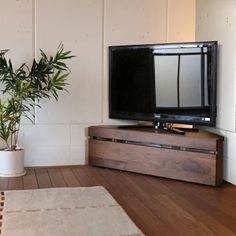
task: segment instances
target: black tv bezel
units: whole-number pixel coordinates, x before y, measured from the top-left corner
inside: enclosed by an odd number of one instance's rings
[[[108,47],[109,51],[109,118],[118,119],[132,120],[141,121],[147,121],[169,123],[175,123],[196,125],[215,126],[216,124],[217,109],[216,104],[217,79],[217,55],[218,41],[200,41],[198,42],[193,42],[171,43],[152,44],[130,45],[126,45],[110,46]],[[181,47],[192,46],[190,45],[196,46],[194,47],[203,45],[212,48],[212,52],[211,59],[212,57],[211,70],[211,99],[212,103],[210,107],[210,121],[204,119],[199,115],[194,116],[193,114],[187,115],[181,115],[160,113],[137,113],[131,112],[113,111],[111,101],[112,93],[112,68],[113,64],[112,57],[112,51],[119,49],[142,49],[149,48],[153,49],[156,47],[164,47],[171,46],[171,47],[175,46],[179,48]]]

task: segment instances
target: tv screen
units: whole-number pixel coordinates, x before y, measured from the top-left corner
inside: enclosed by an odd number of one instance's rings
[[[217,43],[215,40],[210,42],[201,42],[162,44],[144,45],[112,46],[109,47],[109,114],[110,118],[153,121],[154,122],[196,124],[214,126],[216,117],[216,89]]]

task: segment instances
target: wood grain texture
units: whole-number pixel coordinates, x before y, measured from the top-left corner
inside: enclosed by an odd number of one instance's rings
[[[39,188],[45,188],[52,187],[52,185],[48,172],[46,168],[38,168],[34,170],[36,171],[35,172]]]
[[[188,132],[184,135],[179,135],[160,130],[158,131],[151,129],[140,128],[134,129],[135,128],[129,129],[123,129],[116,126],[109,126],[92,126],[88,128],[88,135],[91,137],[100,137],[104,138],[125,140],[141,142],[148,143],[155,143],[165,145],[171,145],[184,147],[188,148],[211,150],[213,151],[217,149],[216,140],[222,140],[223,137],[215,134],[204,131],[194,132]]]
[[[169,134],[156,134],[149,132],[123,129],[107,126],[89,127],[89,134],[92,135],[89,141],[89,163],[93,165],[106,167],[140,173],[169,178],[210,185],[220,185],[222,182],[222,153],[223,137],[206,132],[188,132],[186,136]],[[157,144],[165,140],[164,144],[168,146],[164,147],[146,146],[146,144],[139,144],[144,141],[146,142],[149,140],[152,145]],[[125,142],[116,141],[120,138],[127,138],[124,140],[134,140],[139,143]],[[197,145],[201,145],[203,140],[205,144],[204,150]],[[172,147],[174,141],[174,145],[180,144],[185,146],[178,147]],[[111,138],[113,134],[113,138],[110,140],[99,138]],[[188,147],[189,149],[182,150],[183,147]],[[197,146],[199,149],[193,149]],[[155,140],[153,135],[156,135]]]
[[[65,181],[67,186],[70,187],[77,187],[81,186],[79,182],[74,175],[70,167],[64,167],[60,170],[62,171],[62,175]]]
[[[48,168],[48,174],[51,181],[53,187],[67,187],[67,185],[61,172],[61,169],[55,168]]]
[[[27,169],[27,173],[24,177],[23,175],[23,183],[24,189],[37,189],[38,187],[37,179],[36,178],[34,168],[29,168]]]
[[[13,178],[9,178],[8,184],[8,188],[9,190],[18,189],[23,189],[23,178],[21,177],[15,177]]]
[[[217,140],[217,145],[216,162],[216,171],[215,178],[216,178],[215,182],[220,184],[222,182],[223,178],[223,141],[221,140]]]
[[[35,188],[54,187],[63,183],[69,186],[79,185],[84,186],[104,186],[121,205],[136,224],[146,235],[151,236],[163,235],[168,236],[222,236],[236,236],[236,212],[235,207],[236,191],[236,187],[228,183],[224,182],[221,187],[213,187],[190,183],[183,182],[128,172],[97,167],[85,166],[73,166],[71,167],[37,168],[27,168],[27,173],[25,177],[9,178],[0,178],[0,190],[8,190],[28,188]],[[58,182],[53,179],[58,177]]]
[[[176,151],[163,149],[156,149],[148,147],[129,145],[125,145],[117,143],[96,141],[94,140],[90,140],[89,148],[90,164],[107,167],[129,171],[176,179],[212,185],[215,185],[215,160],[211,157],[214,155],[185,152],[181,153]]]

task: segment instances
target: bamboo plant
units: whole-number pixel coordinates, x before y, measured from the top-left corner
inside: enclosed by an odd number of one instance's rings
[[[1,96],[0,101],[0,137],[6,144],[5,150],[16,151],[18,146],[17,147],[20,124],[23,117],[27,117],[32,123],[34,116],[34,107],[36,106],[40,107],[38,102],[42,99],[49,99],[53,96],[57,102],[58,98],[58,91],[62,90],[66,90],[67,80],[70,71],[65,62],[73,57],[70,51],[65,51],[62,43],[60,44],[55,55],[53,56],[48,56],[40,49],[40,57],[38,61],[34,59],[31,66],[29,66],[25,63],[18,68],[14,70],[11,60],[6,58],[7,50],[0,50],[0,77],[1,91],[4,96]]]

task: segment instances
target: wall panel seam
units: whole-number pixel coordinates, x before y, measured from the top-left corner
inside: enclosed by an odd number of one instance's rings
[[[104,93],[105,75],[106,71],[105,70],[105,57],[106,59],[105,55],[106,49],[105,47],[106,43],[105,39],[106,35],[105,33],[106,25],[105,27],[106,11],[106,0],[103,0],[102,3],[102,67],[101,90],[101,123],[104,123],[104,98]]]
[[[36,0],[32,0],[32,14],[33,18],[32,16],[33,25],[32,23],[33,27],[32,31],[33,33],[33,58],[36,58],[36,53],[37,55],[36,48],[36,43],[37,45],[36,38],[36,29],[37,31],[36,22]],[[33,124],[36,124],[37,122],[37,109],[36,105],[34,105],[34,109],[33,114],[34,112]]]

